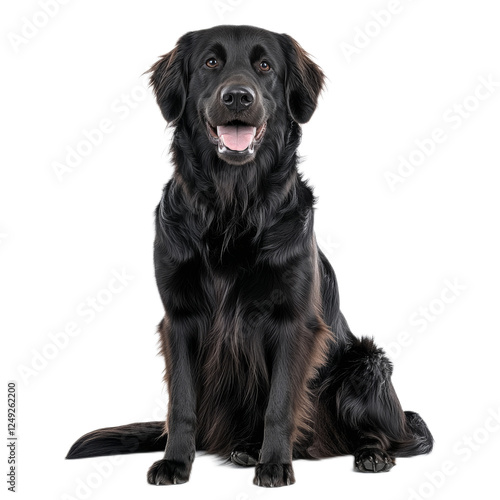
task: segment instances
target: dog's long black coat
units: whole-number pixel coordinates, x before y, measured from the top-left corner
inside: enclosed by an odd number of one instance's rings
[[[167,424],[156,422],[97,430],[80,438],[72,447],[67,458],[160,450],[166,446],[164,458],[153,465],[147,475],[151,484],[171,484],[187,482],[196,449],[218,454],[240,465],[256,465],[255,485],[276,486],[294,483],[292,458],[317,458],[353,454],[358,471],[389,471],[396,456],[409,456],[431,452],[433,439],[422,419],[414,412],[403,412],[390,379],[393,366],[369,338],[355,338],[340,311],[337,285],[333,269],[317,246],[313,230],[313,193],[297,171],[297,148],[301,137],[300,125],[313,115],[325,76],[291,37],[251,27],[223,26],[184,35],[175,48],[152,67],[151,82],[164,118],[175,127],[171,149],[176,172],[165,188],[156,212],[155,271],[165,315],[159,326],[169,397]]]

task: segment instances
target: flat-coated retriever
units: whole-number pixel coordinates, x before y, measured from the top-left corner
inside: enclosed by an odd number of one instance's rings
[[[166,186],[156,213],[156,234],[154,253],[156,279],[165,314],[159,326],[169,397],[167,422],[141,423],[97,430],[80,438],[72,447],[67,458],[165,450],[164,458],[153,464],[147,475],[150,484],[178,484],[188,481],[196,449],[217,454],[241,466],[255,466],[254,484],[268,487],[294,484],[292,459],[328,457],[353,454],[358,472],[390,471],[397,458],[429,453],[434,441],[424,421],[414,412],[403,412],[391,382],[392,364],[370,338],[355,338],[340,311],[335,273],[316,242],[313,230],[313,192],[297,171],[301,124],[311,119],[325,78],[321,70],[292,37],[248,26],[221,26],[182,35],[175,48],[151,67],[151,83],[163,116],[174,128],[171,152],[176,171]]]

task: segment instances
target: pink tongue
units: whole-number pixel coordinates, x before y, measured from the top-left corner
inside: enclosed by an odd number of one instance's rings
[[[256,128],[251,126],[246,126],[237,125],[233,126],[217,126],[217,135],[222,139],[225,146],[231,150],[242,151],[248,148],[252,142],[255,136]]]

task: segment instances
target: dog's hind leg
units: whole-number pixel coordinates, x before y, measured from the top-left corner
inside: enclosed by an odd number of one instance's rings
[[[347,348],[330,374],[328,391],[332,397],[330,399],[334,412],[332,416],[337,422],[339,432],[343,441],[348,443],[348,448],[355,458],[355,469],[361,472],[388,472],[395,464],[395,457],[410,456],[431,452],[433,439],[425,423],[416,413],[403,411],[391,381],[392,365],[382,350],[376,347],[370,338],[353,339],[352,344]]]

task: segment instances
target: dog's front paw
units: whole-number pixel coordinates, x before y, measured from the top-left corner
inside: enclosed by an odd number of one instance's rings
[[[360,472],[389,472],[395,464],[395,460],[388,455],[384,450],[377,448],[363,448],[365,449],[358,450],[355,455],[355,467]]]
[[[150,468],[147,475],[148,483],[155,485],[166,485],[186,483],[189,479],[192,463],[188,463],[172,460],[163,459],[154,463]]]
[[[294,472],[291,464],[271,463],[259,463],[256,467],[253,483],[258,486],[269,487],[287,486],[295,483]]]

